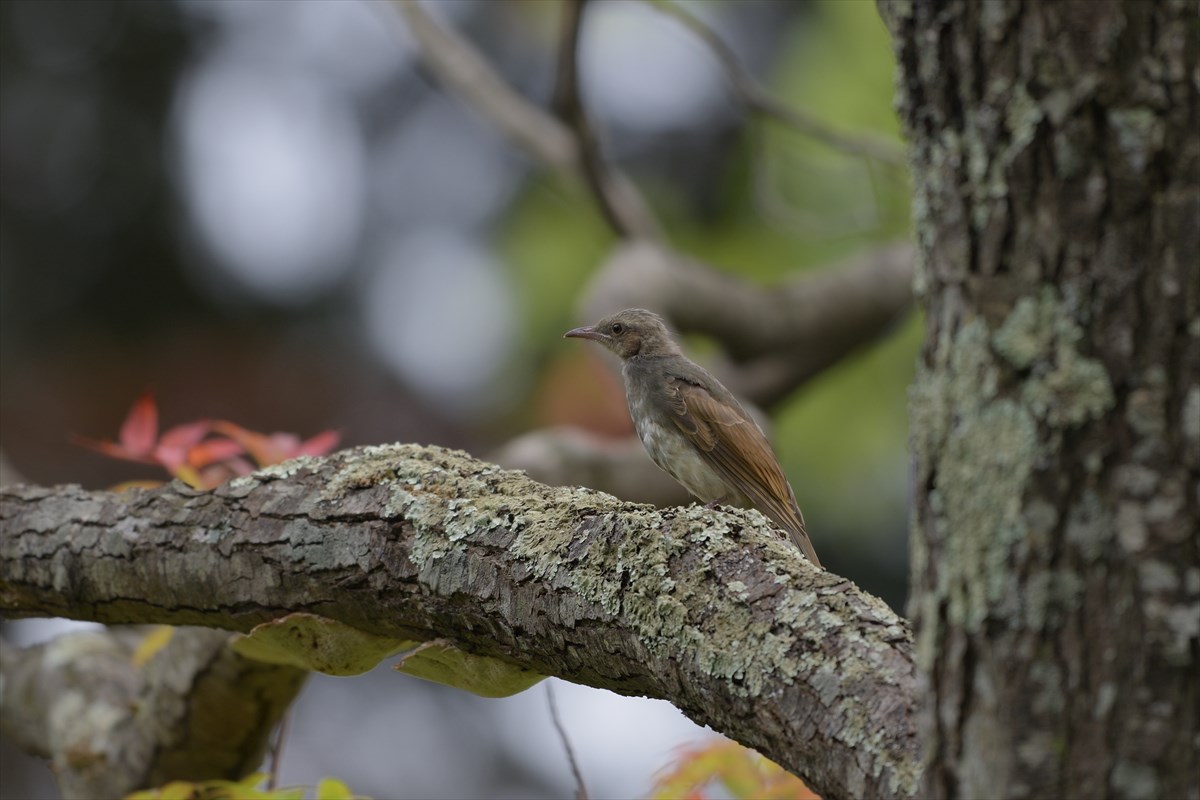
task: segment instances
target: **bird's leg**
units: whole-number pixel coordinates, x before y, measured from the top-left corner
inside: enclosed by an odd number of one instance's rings
[[[708,510],[718,510],[723,505],[729,505],[729,500],[728,496],[721,496],[705,504],[704,507]]]

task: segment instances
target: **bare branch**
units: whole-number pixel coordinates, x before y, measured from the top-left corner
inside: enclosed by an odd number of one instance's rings
[[[905,167],[907,163],[903,149],[900,145],[882,137],[844,132],[806,111],[789,105],[772,94],[756,80],[725,41],[698,17],[671,0],[647,0],[652,7],[681,23],[706,44],[723,67],[734,91],[743,104],[753,111],[782,123],[844,154],[869,158],[878,162],[896,167]]]
[[[575,800],[588,800],[588,794],[582,773],[566,730],[561,719],[556,701],[552,683],[548,681],[545,685],[548,706],[551,719],[565,751],[576,786]]]
[[[491,454],[490,459],[508,468],[525,470],[535,480],[555,486],[590,486],[632,502],[648,503],[661,507],[687,504],[692,500],[683,487],[651,461],[639,439],[632,435],[621,439],[599,436],[578,428],[554,427],[535,430],[512,439]]]
[[[588,120],[581,94],[579,74],[579,39],[587,0],[565,0],[563,11],[563,30],[560,44],[558,77],[554,95],[554,105],[559,115],[573,132],[577,142],[582,173],[607,223],[620,236],[627,237],[633,233],[621,217],[609,196],[608,188],[611,184],[607,167],[602,157],[595,132]]]
[[[241,631],[301,609],[375,636],[407,641],[449,637],[459,650],[622,693],[667,698],[693,719],[731,736],[794,771],[823,796],[914,796],[919,768],[913,706],[915,672],[908,628],[886,605],[834,574],[813,569],[757,512],[675,508],[659,512],[586,489],[554,489],[453,451],[408,445],[353,449],[323,459],[301,458],[233,481],[209,493],[173,483],[155,490],[120,493],[17,487],[0,491],[0,610],[12,615],[60,615],[109,622],[199,624]]]
[[[913,248],[908,244],[894,244],[868,252],[843,264],[772,286],[754,285],[644,241],[618,247],[598,272],[585,294],[582,318],[591,321],[625,307],[644,306],[663,314],[681,330],[715,336],[734,363],[718,373],[732,391],[767,408],[790,394],[796,387],[895,325],[912,306]]]
[[[585,151],[570,128],[523,97],[498,75],[471,43],[452,30],[437,23],[416,0],[396,0],[421,53],[422,59],[432,72],[468,104],[489,119],[511,140],[539,161],[589,184],[596,176],[589,175]],[[594,189],[606,215],[611,212],[620,225],[616,229],[625,234],[655,240],[662,240],[662,232],[652,212],[633,182],[621,172],[611,170],[600,176],[602,189]]]

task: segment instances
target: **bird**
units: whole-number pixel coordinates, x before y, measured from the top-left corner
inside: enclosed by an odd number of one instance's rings
[[[606,317],[595,324],[566,331],[564,337],[595,341],[620,357],[628,408],[639,438],[653,461],[711,509],[721,504],[756,508],[784,531],[812,564],[821,567],[794,493],[765,434],[730,391],[701,366],[686,358],[661,316],[645,309],[631,308]]]

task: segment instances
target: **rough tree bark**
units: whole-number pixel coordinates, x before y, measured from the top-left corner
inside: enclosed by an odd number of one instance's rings
[[[391,641],[449,638],[461,649],[592,686],[668,699],[694,719],[747,743],[802,776],[824,797],[912,797],[917,787],[917,748],[911,708],[914,676],[908,628],[886,605],[838,576],[812,568],[757,512],[713,512],[697,506],[658,511],[585,489],[552,488],[453,451],[409,445],[353,449],[322,459],[297,459],[201,493],[174,483],[153,491],[87,492],[76,487],[0,489],[0,611],[12,615],[60,615],[111,623],[156,622],[243,631],[300,610]]]
[[[921,720],[928,766],[922,791],[930,797],[1199,797],[1200,573],[1197,530],[1200,459],[1200,94],[1200,29],[1196,2],[880,2],[900,65],[898,107],[912,145],[919,258],[917,284],[929,327],[911,404],[916,486],[911,607],[923,684]]]

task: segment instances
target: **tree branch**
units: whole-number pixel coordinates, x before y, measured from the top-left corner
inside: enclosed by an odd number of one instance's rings
[[[563,28],[560,45],[558,75],[554,95],[554,105],[559,115],[572,131],[578,146],[580,168],[604,218],[616,234],[626,238],[634,233],[624,220],[610,197],[609,187],[612,183],[608,169],[602,157],[594,129],[589,122],[581,95],[579,72],[579,41],[587,0],[567,0],[563,5]]]
[[[608,436],[600,436],[579,428],[562,426],[537,429],[511,439],[490,454],[489,459],[507,468],[525,470],[535,480],[555,486],[589,486],[632,502],[652,504],[658,506],[685,505],[693,500],[685,488],[650,460],[641,441],[634,435],[618,439]]]
[[[667,698],[695,720],[734,737],[795,772],[823,796],[914,796],[918,773],[912,646],[907,627],[885,604],[838,576],[811,568],[757,512],[675,508],[659,512],[586,489],[553,489],[456,452],[410,445],[353,449],[322,459],[297,459],[201,493],[174,483],[153,491],[87,492],[77,487],[0,489],[0,609],[12,615],[58,615],[109,622],[195,624],[241,631],[296,611],[307,611],[374,635],[407,640],[452,639],[460,649],[619,693]]]
[[[187,628],[174,630],[169,641],[143,665],[134,655],[148,633],[144,627],[68,634],[46,644],[21,649],[0,641],[0,727],[19,747],[51,761],[60,790],[66,798],[118,797],[173,780],[240,779],[260,764],[272,728],[301,688],[307,672],[291,667],[272,665],[242,657],[228,647],[230,636],[222,631]]]
[[[675,2],[668,0],[648,0],[650,6],[682,24],[707,45],[722,66],[736,95],[747,108],[766,117],[771,118],[844,154],[869,158],[892,167],[905,167],[907,163],[904,150],[899,144],[880,137],[841,131],[805,110],[790,106],[763,87],[743,65],[731,47],[711,28],[699,18]]]
[[[771,286],[754,285],[648,242],[636,242],[617,247],[586,290],[582,317],[590,321],[629,306],[646,306],[664,315],[683,332],[704,333],[717,339],[734,362],[719,375],[732,391],[766,408],[780,401],[806,381],[894,326],[912,307],[913,249],[909,243],[888,245],[857,256],[837,266]]]
[[[499,75],[469,41],[436,22],[416,0],[396,0],[423,59],[432,72],[469,105],[487,118],[515,143],[540,162],[574,176],[591,188],[603,210],[620,223],[614,228],[623,234],[660,241],[663,236],[660,226],[634,183],[623,172],[606,169],[602,175],[589,175],[586,149],[569,127],[524,98]]]

